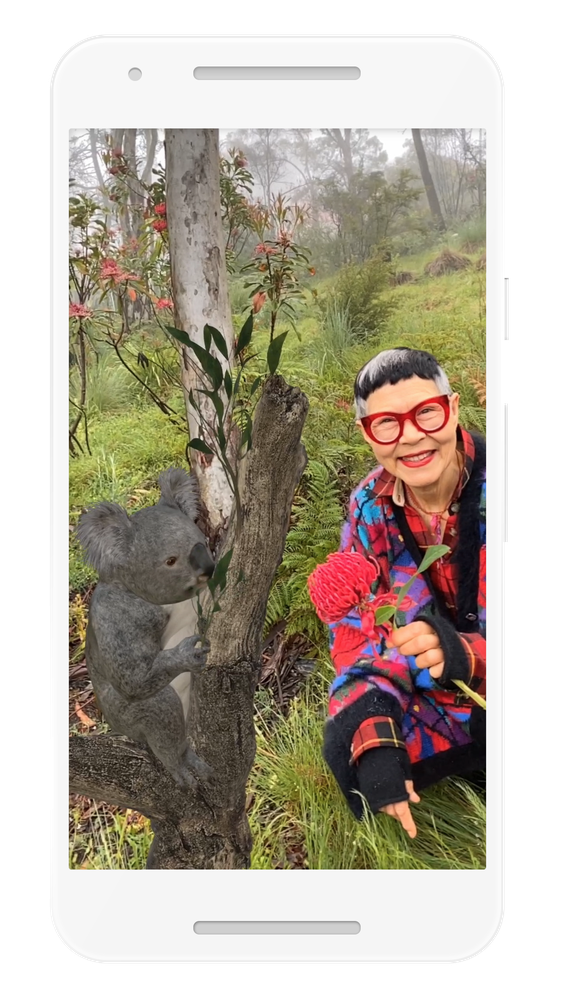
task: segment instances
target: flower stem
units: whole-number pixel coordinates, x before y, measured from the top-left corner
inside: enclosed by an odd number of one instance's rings
[[[472,691],[465,682],[458,680],[453,681],[458,687],[461,690],[470,698],[474,701],[481,707],[486,711],[486,701],[477,693]]]

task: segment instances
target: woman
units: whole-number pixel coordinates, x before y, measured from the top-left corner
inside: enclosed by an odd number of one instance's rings
[[[379,464],[352,494],[348,519],[343,528],[340,552],[357,552],[378,562],[380,572],[375,597],[405,583],[417,570],[427,546],[443,543],[451,550],[416,580],[409,591],[412,606],[404,615],[405,626],[396,628],[388,638],[375,631],[368,635],[358,609],[329,625],[331,653],[337,676],[330,689],[329,718],[325,728],[324,755],[356,817],[362,816],[361,792],[373,812],[382,811],[396,818],[412,838],[417,832],[408,803],[420,801],[416,792],[446,776],[485,769],[485,713],[452,682],[460,679],[484,697],[486,645],[485,632],[485,441],[479,434],[466,432],[458,423],[459,394],[453,393],[445,374],[433,356],[421,350],[398,348],[381,352],[362,368],[355,381],[356,422]]]

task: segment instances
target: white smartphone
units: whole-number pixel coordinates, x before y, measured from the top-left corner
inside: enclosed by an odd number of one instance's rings
[[[52,661],[58,727],[52,915],[70,948],[99,960],[457,960],[478,952],[496,934],[502,911],[502,572],[505,531],[505,398],[502,383],[505,291],[502,251],[502,83],[494,62],[479,46],[460,38],[117,38],[83,41],[62,58],[53,82]],[[485,529],[485,434],[489,453],[488,552]]]

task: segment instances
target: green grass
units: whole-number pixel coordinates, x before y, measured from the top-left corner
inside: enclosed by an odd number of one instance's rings
[[[473,268],[440,278],[425,277],[424,265],[438,253],[437,248],[403,258],[399,266],[414,273],[416,281],[388,290],[398,303],[382,334],[355,344],[342,315],[323,323],[312,294],[300,309],[297,334],[289,328],[279,371],[308,395],[310,408],[302,437],[311,463],[323,463],[335,485],[335,501],[303,480],[293,514],[292,531],[280,569],[274,601],[286,602],[306,629],[307,611],[296,588],[285,590],[296,556],[304,563],[327,544],[325,534],[336,531],[331,504],[340,502],[343,516],[348,493],[374,464],[373,455],[354,425],[352,390],[355,373],[375,352],[389,346],[419,346],[435,354],[461,397],[461,419],[466,425],[485,429],[485,339],[484,316],[485,274]],[[318,640],[320,663],[286,718],[277,715],[264,689],[257,694],[257,755],[248,785],[251,801],[249,815],[253,836],[252,868],[479,868],[485,865],[485,806],[479,794],[463,781],[452,779],[422,793],[422,802],[412,808],[419,835],[411,842],[395,820],[382,815],[357,823],[320,756],[328,687],[333,674],[325,642]],[[170,465],[185,465],[186,436],[180,424],[176,426],[113,367],[118,361],[107,358],[108,385],[97,382],[88,429],[92,453],[70,459],[70,523],[73,527],[83,507],[103,499],[123,503],[131,511],[157,501],[157,475]],[[151,839],[150,824],[130,814],[100,808],[84,828],[78,814],[71,823],[70,867],[143,868]],[[84,565],[71,533],[70,583],[72,593],[82,592],[96,578]],[[251,363],[252,373],[265,370],[265,352],[268,342],[267,314],[260,313],[253,344],[263,355]],[[71,634],[76,646],[84,629],[84,608],[74,601],[71,616]],[[294,545],[304,524],[319,525],[318,534],[302,550]],[[170,390],[166,399],[181,415],[184,407],[181,393]],[[244,300],[238,289],[237,308],[244,314]],[[462,233],[449,244],[458,248]],[[130,394],[124,404],[123,385]]]
[[[84,825],[80,809],[76,805],[71,811],[71,833],[69,847],[69,869],[115,870],[137,870],[145,868],[148,853],[152,839],[152,832],[149,820],[130,810],[119,812],[100,809],[94,805],[85,830],[80,830]]]
[[[273,727],[271,720],[257,722],[257,754],[248,789],[254,796],[250,812],[250,822],[254,840],[251,867],[264,869],[297,867],[290,859],[295,852],[305,860],[302,866],[313,869],[458,869],[485,867],[485,805],[480,795],[460,779],[452,779],[421,794],[421,803],[412,807],[418,836],[412,841],[396,821],[384,814],[359,822],[355,820],[320,754],[326,706],[325,692],[331,668],[326,662],[293,706],[287,719],[282,719]]]

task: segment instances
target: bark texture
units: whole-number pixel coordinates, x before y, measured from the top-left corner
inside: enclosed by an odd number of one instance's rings
[[[437,228],[443,232],[446,228],[436,190],[430,170],[423,143],[420,129],[412,129],[412,134],[422,179],[426,192],[431,213]]]

